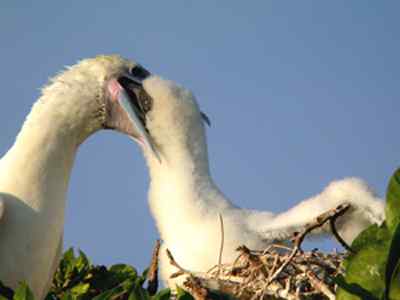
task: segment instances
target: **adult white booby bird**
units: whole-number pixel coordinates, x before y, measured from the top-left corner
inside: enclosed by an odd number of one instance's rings
[[[46,288],[52,277],[54,269],[57,265],[59,252],[62,248],[62,239],[66,194],[71,170],[78,147],[88,136],[101,129],[114,129],[135,138],[148,148],[152,150],[152,143],[140,121],[147,109],[150,99],[142,90],[136,88],[149,73],[139,65],[118,56],[100,56],[95,58],[83,60],[52,79],[50,83],[42,91],[41,97],[34,105],[13,145],[0,161],[0,280],[5,284],[15,288],[19,282],[26,281],[32,289],[37,299],[41,299],[47,292]]]
[[[156,157],[151,147],[143,147],[151,178],[149,197],[149,203],[163,242],[163,247],[171,250],[178,263],[186,269],[197,272],[205,272],[218,263],[219,247],[221,238],[219,214],[224,218],[224,243],[222,263],[232,262],[236,256],[235,249],[243,243],[252,249],[263,249],[273,241],[288,239],[294,231],[298,231],[320,214],[343,203],[350,203],[354,209],[339,221],[338,231],[349,243],[363,228],[372,223],[381,223],[384,218],[384,208],[382,203],[372,192],[364,182],[356,178],[349,178],[331,183],[318,195],[302,202],[287,212],[276,214],[270,212],[241,209],[232,204],[220,191],[210,176],[205,131],[202,120],[209,121],[200,110],[194,96],[187,90],[171,82],[152,75],[143,81],[143,87],[138,87],[151,97],[151,105],[141,121],[160,156]],[[170,265],[164,251],[162,251],[160,264],[162,279],[173,288],[177,279],[170,279],[170,275],[178,270]]]

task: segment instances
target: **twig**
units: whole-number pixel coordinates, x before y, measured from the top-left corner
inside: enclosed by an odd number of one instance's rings
[[[221,240],[219,254],[218,263],[219,267],[218,274],[218,276],[220,272],[220,268],[222,264],[222,260],[224,244],[224,224],[223,219],[221,213],[219,213],[220,226],[221,234]]]
[[[157,240],[153,251],[152,258],[149,270],[147,274],[147,290],[150,295],[152,295],[156,294],[158,287],[158,259],[160,247],[160,240]]]
[[[179,271],[174,273],[169,277],[171,278],[175,278],[180,276],[184,274],[191,274],[191,272],[183,268],[177,263],[169,250],[170,249],[166,249],[166,253],[168,257],[169,261],[170,264],[178,269]]]
[[[350,207],[350,205],[347,206],[347,207],[343,209],[340,213],[332,217],[329,222],[330,228],[333,234],[339,243],[348,251],[352,253],[354,253],[353,249],[346,243],[336,230],[335,223],[338,217],[343,215]]]
[[[298,300],[303,299],[334,299],[335,283],[330,279],[337,274],[344,274],[340,266],[344,258],[344,254],[337,253],[325,254],[317,250],[305,251],[301,249],[303,241],[308,233],[322,226],[329,226],[328,222],[334,224],[336,219],[347,211],[350,206],[345,204],[320,215],[315,221],[305,226],[302,231],[293,235],[291,247],[272,244],[264,250],[251,250],[245,246],[239,247],[237,257],[232,264],[222,264],[221,257],[216,265],[208,273],[200,273],[188,271],[179,265],[172,256],[171,252],[166,250],[171,264],[178,270],[170,278],[185,275],[184,288],[194,295],[196,300],[220,299],[215,297],[217,291],[228,294],[243,300],[282,299]],[[220,214],[221,228],[221,233],[223,233],[222,217]],[[222,247],[220,247],[220,258],[222,255]]]
[[[263,263],[260,259],[259,256],[252,254],[250,250],[244,245],[237,247],[237,251],[241,252],[241,253],[248,261],[252,267],[252,268],[256,269],[260,269],[261,273],[263,274],[265,278],[268,278],[268,272],[265,268],[264,264]]]
[[[196,278],[190,275],[184,283],[184,285],[189,291],[195,300],[206,300],[210,298],[209,295],[209,290],[201,285],[200,281]]]
[[[317,277],[313,272],[309,271],[307,271],[306,274],[309,279],[311,284],[313,285],[316,290],[318,290],[325,295],[331,300],[335,300],[336,298],[334,293],[329,289],[327,285],[317,278]]]
[[[317,217],[315,222],[307,225],[304,230],[300,233],[296,232],[294,235],[294,247],[290,255],[282,265],[275,272],[268,280],[266,284],[268,286],[272,281],[276,279],[279,275],[286,267],[292,260],[296,255],[300,249],[301,244],[308,233],[317,228],[321,227],[328,221],[340,215],[343,215],[345,211],[346,211],[350,208],[350,204],[343,204],[329,211],[324,213]]]
[[[270,276],[274,273],[277,267],[279,260],[279,256],[280,255],[276,254],[274,255],[274,259],[270,272],[271,275]]]

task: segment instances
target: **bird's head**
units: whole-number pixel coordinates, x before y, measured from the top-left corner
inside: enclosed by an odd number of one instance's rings
[[[170,81],[165,80],[153,75],[139,64],[116,55],[109,55],[86,59],[71,67],[53,78],[50,84],[43,89],[42,99],[35,106],[35,110],[43,111],[50,109],[44,103],[52,102],[51,109],[51,114],[46,114],[51,124],[61,123],[59,131],[64,131],[68,134],[76,134],[77,145],[91,134],[101,129],[112,129],[128,135],[134,139],[145,149],[145,153],[161,161],[164,152],[174,145],[196,144],[203,135],[202,119],[208,121],[205,115],[201,113],[193,96],[189,91]],[[39,116],[35,121],[44,122]]]
[[[188,90],[171,81],[160,78],[161,77],[151,75],[143,81],[141,87],[139,87],[150,100],[151,104],[145,114],[145,117],[139,120],[142,121],[152,145],[153,151],[145,151],[148,156],[155,156],[159,161],[166,160],[179,160],[179,156],[188,156],[206,159],[207,152],[205,148],[204,122],[210,125],[208,117],[201,111],[193,94]]]
[[[93,58],[85,59],[63,71],[51,79],[49,84],[43,88],[41,98],[34,106],[32,111],[27,120],[27,125],[44,127],[42,123],[47,122],[50,127],[55,127],[59,136],[72,136],[78,145],[83,142],[89,135],[101,129],[112,129],[126,134],[147,144],[151,145],[148,137],[143,126],[144,121],[140,120],[145,114],[152,100],[144,93],[140,83],[151,74],[148,71],[134,61],[127,60],[117,55],[103,55]]]

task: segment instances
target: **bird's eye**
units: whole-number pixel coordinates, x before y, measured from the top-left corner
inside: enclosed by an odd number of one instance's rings
[[[137,65],[131,69],[130,74],[137,78],[141,80],[143,80],[145,79],[151,75],[150,72],[145,69],[141,66],[139,65]]]

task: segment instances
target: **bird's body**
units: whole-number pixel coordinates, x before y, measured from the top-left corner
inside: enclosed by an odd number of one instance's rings
[[[56,250],[62,236],[64,220],[64,209],[69,177],[74,159],[75,151],[68,145],[68,141],[55,141],[56,135],[52,138],[48,138],[46,134],[38,134],[31,140],[28,136],[31,132],[24,127],[23,134],[19,136],[15,144],[0,162],[0,189],[5,208],[4,216],[0,222],[0,265],[0,277],[5,284],[13,284],[23,279],[29,282],[33,289],[42,290],[45,284],[42,278],[49,278],[51,272],[52,258],[56,258]],[[47,127],[43,126],[44,132]]]
[[[4,284],[15,288],[19,282],[26,281],[32,289],[36,297],[40,299],[45,295],[61,250],[64,219],[64,212],[69,179],[79,145],[89,136],[100,129],[107,128],[115,129],[134,136],[135,132],[126,114],[119,104],[119,94],[110,92],[110,83],[114,84],[132,69],[136,64],[116,56],[100,56],[95,58],[84,60],[52,79],[51,83],[43,89],[41,97],[34,105],[12,147],[0,160],[0,202],[4,211],[0,219],[0,279]]]
[[[383,204],[360,179],[350,178],[331,183],[323,192],[316,196],[304,201],[285,213],[280,214],[242,209],[235,206],[221,193],[210,176],[206,139],[202,119],[202,115],[192,94],[183,88],[171,82],[152,76],[143,82],[144,90],[153,98],[153,109],[147,113],[145,124],[161,156],[161,163],[144,147],[144,153],[149,167],[150,179],[149,204],[163,242],[163,249],[168,248],[182,267],[197,272],[205,272],[218,263],[221,236],[219,214],[224,220],[224,242],[222,263],[232,262],[235,256],[235,249],[243,244],[253,249],[263,249],[273,241],[288,239],[294,231],[300,230],[320,214],[343,203],[350,203],[354,208],[349,215],[339,221],[339,231],[347,241],[351,241],[359,232],[369,224],[382,222],[384,217]],[[178,270],[169,263],[165,251],[161,251],[161,276],[172,288],[180,279],[170,279],[170,275]]]

